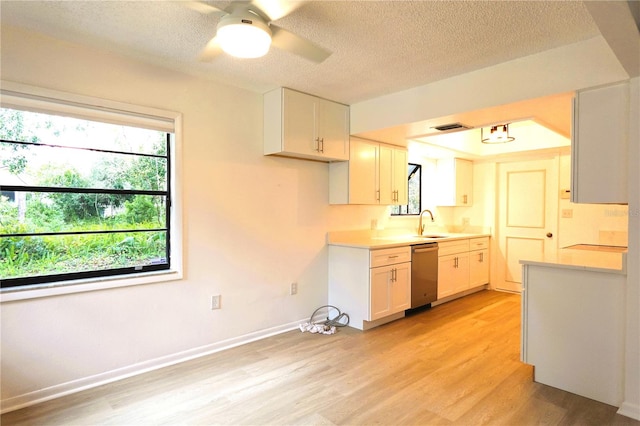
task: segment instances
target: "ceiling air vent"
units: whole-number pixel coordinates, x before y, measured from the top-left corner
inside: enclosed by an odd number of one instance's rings
[[[472,127],[459,123],[450,123],[452,124],[448,124],[432,127],[432,128],[440,131],[444,131],[461,130],[471,129]]]

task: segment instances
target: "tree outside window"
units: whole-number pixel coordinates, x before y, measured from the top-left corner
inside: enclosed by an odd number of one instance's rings
[[[170,268],[169,234],[170,200],[170,156],[172,133],[36,112],[0,108],[0,254],[0,279],[3,288],[95,277],[129,274]]]

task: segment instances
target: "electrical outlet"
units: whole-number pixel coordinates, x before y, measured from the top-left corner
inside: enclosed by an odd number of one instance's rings
[[[290,295],[296,295],[298,290],[298,284],[295,282],[294,282],[290,284]]]
[[[213,295],[211,301],[211,308],[212,310],[221,309],[221,295]]]
[[[468,217],[464,217],[463,216],[462,221],[463,226],[468,226],[470,223],[470,218]]]
[[[571,209],[562,209],[562,218],[572,218],[573,214],[573,210]]]

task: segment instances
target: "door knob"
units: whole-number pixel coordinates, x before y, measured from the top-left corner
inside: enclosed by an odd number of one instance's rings
[[[547,238],[549,238],[553,237],[553,234],[550,232],[549,231],[546,235]]]

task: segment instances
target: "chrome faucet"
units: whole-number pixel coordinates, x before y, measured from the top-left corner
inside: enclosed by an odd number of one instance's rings
[[[432,213],[430,210],[426,209],[420,213],[418,230],[419,234],[419,235],[423,235],[424,230],[425,226],[422,222],[423,214],[426,212],[428,212],[431,218],[431,221],[434,222],[434,218]]]

